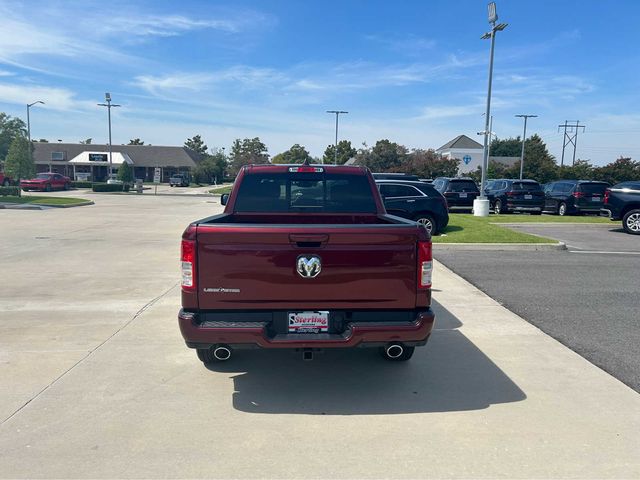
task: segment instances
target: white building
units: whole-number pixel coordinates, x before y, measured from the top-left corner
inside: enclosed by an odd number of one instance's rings
[[[459,135],[436,150],[436,152],[447,158],[456,158],[460,160],[458,175],[472,172],[482,165],[483,157],[483,145],[465,135]]]

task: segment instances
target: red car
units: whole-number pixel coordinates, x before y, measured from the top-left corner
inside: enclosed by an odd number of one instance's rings
[[[70,178],[57,173],[39,173],[35,178],[27,180],[20,180],[20,186],[24,191],[35,190],[48,192],[56,189],[63,190],[69,190],[71,186],[71,180]]]
[[[10,177],[6,176],[5,173],[1,172],[0,173],[0,186],[8,187],[11,183],[11,181]]]
[[[194,222],[185,230],[182,241],[182,308],[179,314],[181,332],[188,346],[197,350],[198,356],[205,363],[228,360],[235,349],[255,347],[269,349],[298,349],[308,361],[318,349],[365,347],[379,348],[384,358],[395,361],[407,361],[417,346],[425,345],[433,329],[435,315],[431,309],[432,244],[430,236],[423,225],[387,214],[371,174],[366,168],[328,165],[255,165],[244,167],[239,173],[230,196],[225,194],[220,201],[227,206],[224,213]]]

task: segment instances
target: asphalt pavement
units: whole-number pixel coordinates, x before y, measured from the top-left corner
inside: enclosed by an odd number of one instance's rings
[[[640,391],[640,312],[639,308],[640,284],[640,237],[625,234],[614,223],[610,225],[518,226],[517,230],[542,235],[566,242],[569,250],[565,251],[512,252],[470,251],[435,251],[435,258],[520,316],[636,390]]]

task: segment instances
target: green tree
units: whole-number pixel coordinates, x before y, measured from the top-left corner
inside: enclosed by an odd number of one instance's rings
[[[16,136],[11,144],[5,160],[4,169],[8,176],[19,182],[21,179],[30,178],[35,174],[35,165],[31,157],[29,150],[30,146],[28,140],[22,136]]]
[[[86,138],[88,139],[78,141],[81,144],[90,145],[92,142],[92,138]]]
[[[222,180],[228,167],[227,160],[223,152],[217,151],[211,155],[206,155],[198,164],[192,172],[193,179],[197,183],[214,183]]]
[[[387,138],[376,142],[375,146],[370,149],[366,148],[361,149],[356,156],[356,164],[367,166],[374,172],[402,171],[403,163],[407,156],[408,151],[407,148],[394,142],[390,142]]]
[[[538,135],[536,134],[525,140],[525,148],[523,178],[532,179],[536,180],[541,183],[546,183],[554,180],[558,178],[558,167],[553,156],[548,151],[546,145]],[[522,143],[520,137],[505,139],[496,139],[491,144],[491,157],[498,157],[503,156],[510,157],[519,157],[521,153]],[[487,178],[519,178],[520,166],[519,161],[511,167],[502,170],[497,164],[494,168],[496,169],[495,176],[488,175]]]
[[[299,164],[303,163],[307,160],[311,163],[311,157],[309,153],[304,146],[298,144],[294,144],[290,149],[286,151],[276,155],[272,159],[272,163],[277,164]]]
[[[357,155],[357,150],[351,146],[351,141],[343,140],[338,143],[337,154],[337,164],[342,165],[346,163],[349,160]],[[323,156],[323,163],[333,164],[335,159],[335,145],[329,145],[326,149]]]
[[[126,162],[123,162],[118,169],[117,175],[117,179],[125,183],[133,183],[134,172],[130,165]]]
[[[640,162],[635,161],[628,157],[621,157],[613,162],[601,167],[594,168],[593,178],[597,180],[605,181],[613,185],[625,181],[635,181],[640,180]]]
[[[571,179],[590,180],[594,178],[594,168],[588,160],[583,160],[577,159],[574,165],[558,169],[558,178]]]
[[[425,150],[421,149],[413,149],[407,156],[407,158],[401,168],[401,172],[416,175],[422,178],[435,178],[441,176],[453,177],[457,175],[460,162],[459,159],[444,157],[438,154],[432,149]]]
[[[128,145],[144,145],[144,141],[141,141],[140,138],[136,138],[134,139],[130,139]]]
[[[3,112],[0,112],[0,162],[4,161],[15,137],[27,137],[26,124],[21,119],[12,117]]]
[[[253,164],[264,164],[269,163],[269,157],[266,145],[260,141],[259,136],[251,139],[247,138],[243,139],[236,139],[232,146],[230,158],[230,171],[235,175],[244,165]]]
[[[195,135],[195,136],[186,140],[184,144],[185,147],[201,155],[206,155],[208,148],[202,139],[200,135]]]

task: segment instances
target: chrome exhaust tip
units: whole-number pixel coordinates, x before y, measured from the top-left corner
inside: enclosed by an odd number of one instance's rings
[[[404,349],[402,345],[400,344],[390,344],[392,345],[388,345],[385,349],[385,353],[389,358],[394,359],[398,358],[404,353]]]
[[[213,352],[213,356],[219,361],[225,361],[230,359],[232,354],[231,348],[226,346],[218,346],[214,348]]]

